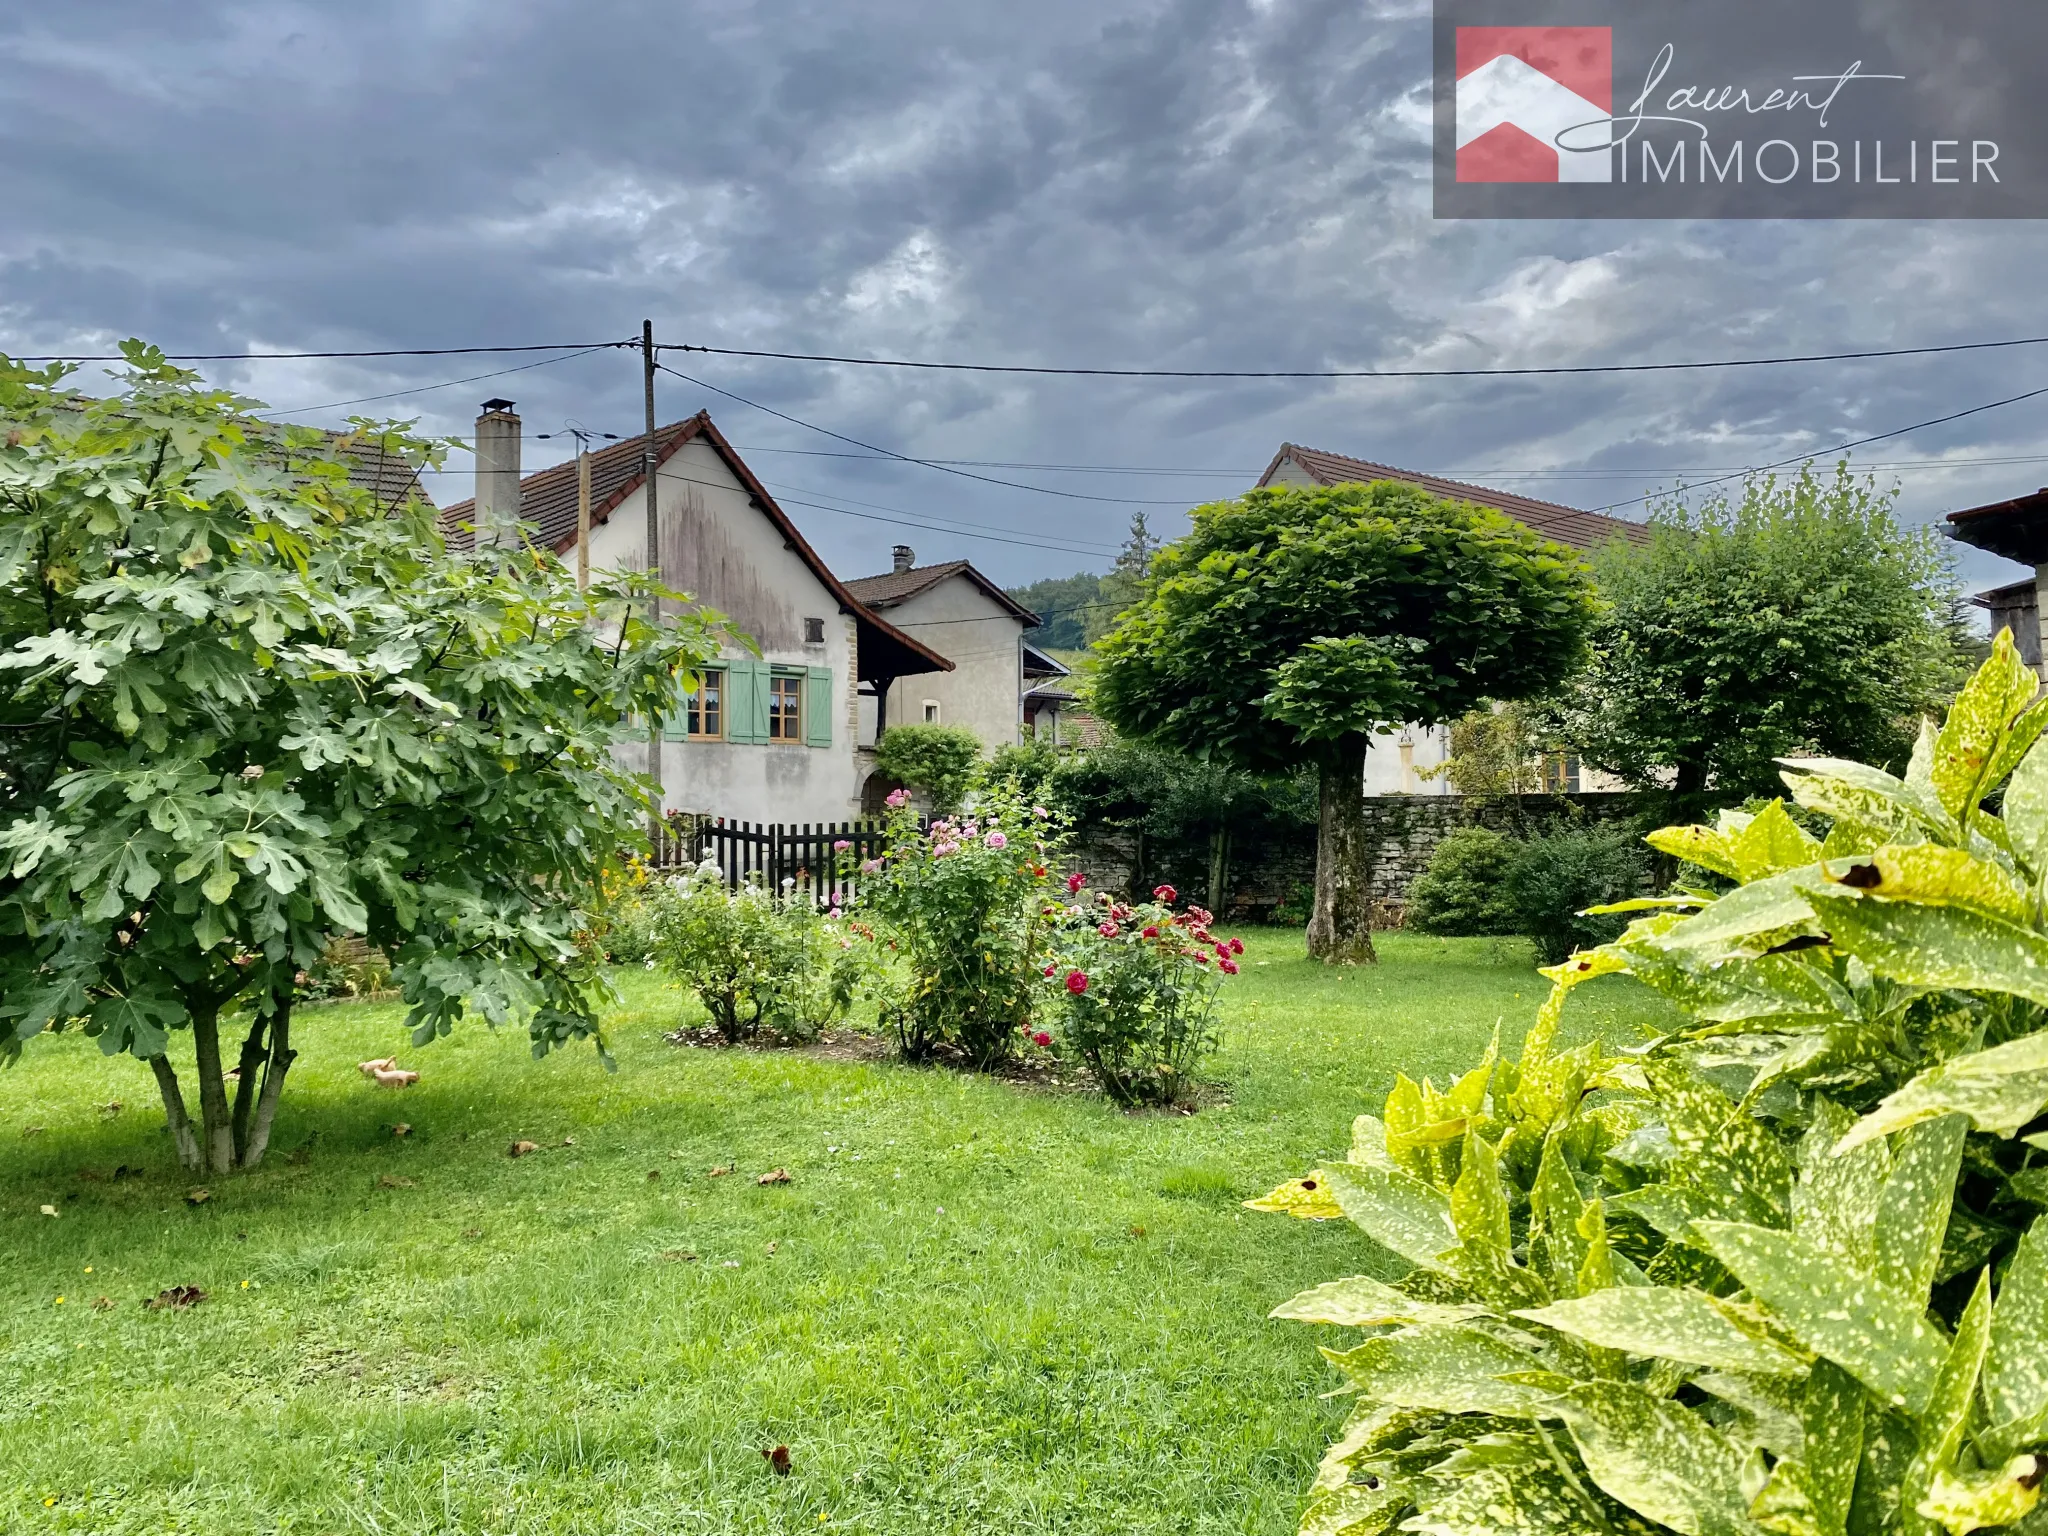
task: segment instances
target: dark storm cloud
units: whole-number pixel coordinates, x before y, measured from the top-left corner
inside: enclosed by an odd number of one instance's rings
[[[65,351],[137,332],[176,350],[279,350],[617,338],[651,315],[662,338],[794,350],[1163,367],[1477,366],[1825,350],[2030,332],[2042,241],[2032,225],[1456,224],[1427,217],[1427,30],[1419,9],[1306,0],[1170,0],[1148,5],[463,3],[241,6],[110,0],[0,20],[0,347]],[[672,359],[696,377],[850,435],[925,456],[1258,471],[1284,438],[1421,468],[1486,471],[1497,484],[1589,507],[1628,499],[1661,482],[1805,453],[2048,383],[2048,355],[2016,352],[1910,362],[1591,380],[1296,383],[1057,381],[865,371],[690,356]],[[899,466],[766,451],[844,447],[666,377],[663,416],[710,408],[776,488],[1082,547],[1112,547],[1137,503],[1170,529],[1179,509],[1238,480],[990,471],[1108,500],[1047,497]],[[638,371],[625,353],[605,353],[375,405],[460,433],[486,393],[511,395],[535,434],[573,417],[605,431],[639,426]],[[1071,568],[1085,558],[795,508],[798,518],[843,572],[876,569],[897,538],[1019,578]],[[489,361],[267,362],[222,372],[278,405],[298,409],[490,371]],[[1879,463],[2042,454],[2048,403],[2034,403],[1877,446],[1858,458]],[[1898,471],[1915,516],[2006,495],[2048,479],[2032,463]]]

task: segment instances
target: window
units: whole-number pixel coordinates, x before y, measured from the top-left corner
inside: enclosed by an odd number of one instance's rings
[[[1544,792],[1552,794],[1577,794],[1581,788],[1581,768],[1577,755],[1569,753],[1551,753],[1544,756],[1541,767]]]
[[[725,731],[725,672],[721,670],[707,670],[697,673],[698,683],[687,699],[686,737],[693,740],[715,740],[723,738]]]
[[[823,644],[825,640],[825,624],[822,617],[805,617],[804,622],[804,643],[808,645],[813,644]]]
[[[803,678],[795,676],[776,675],[770,678],[768,738],[771,742],[802,743],[802,696]]]
[[[940,702],[933,700],[924,700],[923,705],[923,722],[927,724],[935,724],[940,723]]]

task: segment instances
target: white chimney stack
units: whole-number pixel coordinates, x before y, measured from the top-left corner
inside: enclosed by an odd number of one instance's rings
[[[892,550],[894,573],[901,573],[912,569],[915,564],[914,552],[911,546],[899,544],[894,546]]]
[[[483,402],[482,413],[477,419],[475,448],[476,462],[475,520],[478,547],[517,546],[521,501],[521,418],[514,413],[512,400],[494,399]]]

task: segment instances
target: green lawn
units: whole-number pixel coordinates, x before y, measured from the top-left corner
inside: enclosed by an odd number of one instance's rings
[[[1350,974],[1309,965],[1294,934],[1261,933],[1228,1000],[1227,1105],[1191,1117],[1119,1114],[1091,1094],[1035,1090],[951,1073],[780,1052],[676,1049],[658,1037],[682,1015],[680,996],[642,972],[624,977],[630,1004],[611,1031],[620,1071],[606,1076],[587,1048],[533,1063],[521,1037],[473,1028],[401,1058],[424,1076],[409,1092],[376,1089],[352,1065],[404,1045],[395,1006],[349,1006],[308,1013],[271,1165],[188,1206],[147,1071],[74,1036],[40,1038],[0,1083],[0,1529],[114,1532],[1291,1532],[1303,1487],[1339,1411],[1311,1329],[1265,1321],[1265,1311],[1303,1286],[1382,1263],[1356,1231],[1251,1214],[1236,1205],[1347,1144],[1352,1114],[1378,1105],[1395,1069],[1443,1075],[1469,1063],[1498,1019],[1518,1038],[1544,990],[1520,944],[1388,937],[1379,969]],[[1580,993],[1574,1024],[1626,1039],[1653,1004],[1629,982],[1602,981]],[[145,1311],[142,1299],[181,1284],[210,1294],[192,1311]],[[777,1478],[760,1452],[789,1445],[793,1473]],[[780,1165],[794,1181],[763,1188],[755,1176]],[[513,1161],[515,1137],[545,1149]]]

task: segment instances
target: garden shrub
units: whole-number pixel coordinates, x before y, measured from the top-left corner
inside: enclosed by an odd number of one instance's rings
[[[888,726],[874,743],[875,771],[883,777],[927,794],[934,812],[946,815],[957,809],[976,779],[981,744],[973,732],[958,726],[907,724]]]
[[[775,893],[751,882],[730,890],[716,862],[707,861],[676,879],[651,886],[653,952],[657,963],[697,994],[721,1035],[731,1044],[750,1039],[767,1027],[785,1039],[809,1038],[848,1011],[863,982],[871,951],[853,942],[840,923],[819,912],[807,894]]]
[[[1647,889],[1648,860],[1631,832],[1615,826],[1565,827],[1533,836],[1521,845],[1506,869],[1503,894],[1513,915],[1511,930],[1532,938],[1542,964],[1556,964],[1577,949],[1608,941],[1619,935],[1624,924],[1611,914],[1587,914],[1587,909],[1625,900]]]
[[[1486,827],[1470,826],[1453,830],[1438,844],[1424,873],[1412,882],[1406,908],[1406,924],[1424,933],[1442,936],[1493,936],[1520,932],[1518,914],[1508,895],[1507,877],[1520,851],[1515,841]]]
[[[1077,1057],[1108,1096],[1123,1105],[1176,1103],[1186,1099],[1198,1068],[1218,1048],[1217,998],[1222,976],[1237,973],[1242,940],[1218,940],[1208,929],[1213,915],[1198,906],[1174,913],[1174,888],[1160,885],[1149,903],[1126,905],[1104,892],[1090,901],[1057,905],[1043,978],[1053,1000],[1049,1008],[1060,1049]]]
[[[1381,1116],[1359,1116],[1348,1155],[1252,1204],[1314,1219],[1348,1218],[1409,1267],[1401,1279],[1339,1278],[1285,1302],[1274,1316],[1368,1330],[1354,1347],[1326,1351],[1358,1399],[1316,1478],[1303,1532],[1371,1536],[1385,1531],[1827,1536],[2048,1530],[2040,1492],[2048,1434],[2048,1232],[2041,1162],[2048,1095],[2048,749],[2036,680],[2004,634],[1939,731],[1926,726],[1903,779],[1853,762],[1811,761],[1784,776],[1796,804],[1830,818],[1824,843],[1778,806],[1651,834],[1655,848],[1733,881],[1732,890],[1640,899],[1624,935],[1545,971],[1555,986],[1515,1063],[1493,1051],[1446,1089],[1399,1078]],[[1686,1016],[1670,1033],[1618,1055],[1595,1041],[1562,1050],[1558,1026],[1571,988],[1610,973],[1637,977]],[[2002,819],[1983,810],[1984,796],[2010,776]]]
[[[1038,969],[1035,962],[1049,912],[1046,901],[1060,823],[1050,811],[991,792],[972,816],[942,818],[923,828],[904,791],[892,793],[887,853],[862,865],[862,907],[886,926],[889,941],[907,962],[908,982],[903,994],[885,1006],[906,1058],[927,1059],[943,1048],[959,1049],[978,1067],[989,1068],[1010,1057],[1030,1020]]]

